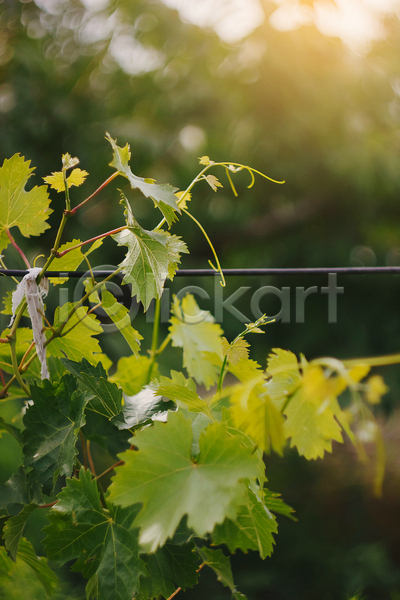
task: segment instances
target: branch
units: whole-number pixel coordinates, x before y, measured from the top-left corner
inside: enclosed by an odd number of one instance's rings
[[[107,179],[100,187],[81,203],[78,205],[73,209],[68,212],[71,216],[75,214],[77,210],[78,210],[82,207],[88,202],[113,180],[115,178],[120,174],[117,170],[116,172]]]
[[[55,258],[60,258],[69,252],[75,249],[87,244],[95,241],[102,238],[112,235],[121,231],[127,228],[127,226],[123,226],[123,227],[118,228],[105,233],[94,237],[78,244],[67,249],[61,252],[56,252],[55,256],[57,257]]]
[[[5,229],[5,230],[8,237],[11,243],[20,255],[24,261],[28,269],[32,268],[31,267],[29,262],[25,255],[21,249],[16,243],[8,228]]]

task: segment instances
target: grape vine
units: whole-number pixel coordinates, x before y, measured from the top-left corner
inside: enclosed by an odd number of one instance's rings
[[[69,561],[87,579],[86,597],[99,600],[167,599],[197,583],[203,568],[212,569],[236,599],[244,598],[234,584],[228,553],[255,551],[264,559],[271,555],[278,529],[277,517],[294,518],[292,508],[268,488],[263,455],[272,451],[282,456],[288,443],[308,460],[321,458],[346,436],[363,457],[365,440],[376,444],[375,493],[381,492],[385,461],[383,440],[372,410],[388,390],[380,374],[369,375],[371,367],[400,362],[400,355],[347,361],[326,358],[309,360],[277,347],[268,352],[266,369],[250,358],[250,337],[263,333],[268,320],[265,316],[248,325],[230,342],[209,312],[201,311],[192,294],[172,301],[169,334],[159,343],[160,302],[166,280],[174,278],[182,253],[188,253],[186,242],[169,230],[180,217],[189,217],[201,228],[213,256],[211,267],[224,279],[218,256],[204,228],[188,209],[194,187],[203,180],[216,192],[223,185],[211,171],[222,169],[235,196],[234,174],[247,170],[252,187],[256,175],[266,176],[247,166],[200,157],[201,171],[184,191],[137,176],[131,171],[129,144],[122,147],[107,133],[112,150],[112,175],[82,202],[73,207],[73,187],[83,185],[89,173],[77,167],[79,159],[63,154],[61,170],[44,178],[45,185],[24,190],[34,169],[17,153],[0,167],[0,241],[1,263],[4,268],[19,255],[29,272],[4,299],[3,314],[10,315],[10,324],[0,335],[0,430],[12,435],[23,450],[23,463],[7,482],[0,485],[0,517],[2,528],[0,567],[12,576],[15,563],[24,562],[30,567],[50,599],[58,589],[57,567]],[[64,241],[67,222],[116,177],[123,177],[162,214],[154,230],[146,230],[138,223],[129,199],[121,192],[119,200],[124,219],[122,226],[88,239]],[[32,266],[12,234],[18,229],[22,237],[40,236],[48,227],[50,191],[65,194],[65,208],[52,247],[42,266]],[[128,310],[108,291],[106,283],[120,273],[145,312],[155,301],[155,319],[149,354],[141,353],[141,335],[132,325]],[[78,300],[61,305],[50,316],[44,302],[49,288],[66,282],[64,277],[46,278],[46,270],[76,271],[82,263],[89,266],[84,295]],[[89,256],[109,238],[128,250],[113,274],[99,282],[94,278]],[[96,337],[104,331],[95,311],[101,307],[120,332],[131,351],[113,366]],[[24,537],[26,524],[34,512],[47,510],[48,525],[44,528],[46,557],[38,557],[30,541]],[[182,370],[162,374],[162,356],[170,345],[182,349]],[[92,443],[101,446],[111,465],[101,472],[92,455]],[[6,409],[11,401],[19,408],[11,420]]]

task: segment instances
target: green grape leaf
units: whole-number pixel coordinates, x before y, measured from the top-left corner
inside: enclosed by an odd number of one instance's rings
[[[50,187],[58,192],[64,192],[65,188],[63,172],[54,172],[49,176],[42,178]],[[79,186],[83,184],[86,178],[89,174],[88,172],[79,168],[75,168],[67,178],[67,185],[68,189],[74,186]]]
[[[229,372],[233,374],[240,382],[245,383],[258,377],[262,374],[262,369],[260,365],[255,361],[251,359],[242,359],[236,364],[228,364],[228,368]]]
[[[145,310],[147,310],[153,298],[159,299],[162,295],[164,283],[167,277],[172,279],[180,261],[180,253],[188,251],[186,245],[180,238],[165,231],[151,231],[143,229],[135,221],[126,229],[112,236],[119,246],[128,246],[128,251],[125,258],[120,264],[124,277],[123,282],[132,284],[132,296],[136,295],[138,301],[142,302]]]
[[[213,529],[216,523],[221,522],[228,516],[234,517],[243,497],[243,487],[239,481],[243,478],[257,477],[258,459],[251,455],[251,449],[242,447],[235,436],[227,437],[227,425],[223,423],[212,423],[200,435],[200,452],[195,461],[191,458],[192,433],[191,424],[179,411],[170,415],[167,423],[156,422],[153,427],[140,430],[131,441],[140,451],[129,451],[121,455],[125,465],[116,469],[117,473],[110,488],[110,500],[125,507],[140,501],[143,505],[135,523],[141,527],[140,542],[147,551],[153,552],[173,535],[184,515],[188,514],[188,527],[201,537]]]
[[[187,380],[181,372],[171,371],[171,378],[163,377],[165,376],[160,377],[159,384],[157,384],[155,389],[159,395],[164,396],[176,402],[181,403],[187,407],[192,412],[200,412],[204,414],[213,422],[214,418],[208,405],[203,399],[199,397],[196,391],[196,387],[194,381],[190,379]]]
[[[128,179],[132,189],[139,189],[145,197],[152,198],[156,205],[162,210],[160,204],[165,205],[180,213],[180,210],[177,204],[177,199],[174,193],[178,189],[166,184],[157,184],[152,180],[142,178],[134,175],[131,170],[129,163],[131,156],[129,144],[126,144],[124,148],[118,147],[116,143],[107,132],[106,138],[112,146],[113,152],[113,159],[110,166],[115,168],[120,174]],[[171,224],[171,214],[169,210],[168,213],[164,215],[167,220],[169,225]]]
[[[80,306],[69,320],[64,329],[67,333],[61,337],[57,337],[50,342],[47,347],[47,354],[60,358],[66,355],[70,359],[76,361],[86,358],[92,363],[96,363],[96,354],[101,353],[101,348],[98,341],[93,336],[98,335],[104,331],[95,316],[92,314],[87,315],[87,307]],[[73,307],[73,303],[67,303],[61,307],[57,307],[55,312],[53,328],[56,329],[66,320],[68,313]],[[51,336],[51,330],[46,332],[48,340]]]
[[[322,368],[317,366],[309,366],[304,373],[302,383],[292,395],[284,410],[287,419],[284,425],[286,436],[291,438],[291,447],[296,447],[299,453],[309,459],[323,458],[325,451],[332,452],[332,441],[343,442],[340,426],[335,418],[335,412],[340,411],[333,395],[334,385],[325,378]]]
[[[51,265],[51,270],[62,272],[65,271],[67,272],[76,270],[88,255],[101,246],[103,242],[103,238],[95,241],[86,252],[82,252],[82,247],[75,248],[61,257],[54,259]],[[58,252],[62,252],[81,243],[79,239],[73,239],[73,240],[64,244],[59,248]],[[68,277],[60,278],[62,277],[50,277],[49,280],[53,285],[58,285],[62,284],[68,280]]]
[[[263,373],[256,378],[234,387],[231,396],[231,413],[235,427],[248,434],[255,444],[264,452],[270,453],[271,448],[281,456],[285,445],[284,421],[283,417],[271,400],[263,387],[264,379]]]
[[[0,314],[11,315],[12,315],[12,300],[13,290],[9,291],[7,291],[3,297],[3,309]],[[26,306],[23,313],[23,316],[29,318],[29,314]],[[23,300],[17,308],[17,310],[18,310],[24,300]]]
[[[110,419],[121,413],[122,401],[122,390],[115,384],[108,381],[107,375],[100,361],[94,366],[84,358],[79,363],[63,358],[61,361],[68,371],[81,381],[85,388],[89,393],[86,397],[87,403],[87,409],[94,411]]]
[[[128,357],[122,357],[118,360],[116,372],[108,380],[121,386],[125,394],[129,396],[134,396],[146,385],[148,377],[151,361],[150,357],[142,356],[136,357],[132,355]],[[156,378],[159,376],[157,363],[153,363],[152,372],[152,377]]]
[[[13,474],[9,480],[5,483],[0,485],[0,515],[9,515],[14,516],[20,514],[26,505],[33,503],[38,504],[41,502],[41,492],[42,486],[36,482],[35,484],[31,485],[27,477],[26,471],[24,467],[20,467],[17,472]]]
[[[20,430],[16,427],[8,423],[7,424],[1,416],[0,419],[0,438],[3,430],[9,433],[18,443],[22,445],[22,434]]]
[[[117,462],[117,455],[130,447],[130,443],[128,441],[132,435],[130,431],[119,431],[109,419],[98,413],[91,410],[87,410],[85,415],[86,419],[86,423],[82,431],[85,438],[96,443],[102,448],[107,451],[112,458],[114,463]]]
[[[197,547],[196,550],[202,561],[213,570],[217,577],[217,578],[224,586],[229,588],[234,598],[245,598],[244,596],[237,592],[234,582],[229,557],[225,556],[221,549],[215,550],[204,547],[200,548]]]
[[[101,304],[108,317],[112,320],[125,339],[134,355],[137,356],[140,349],[140,342],[143,338],[132,326],[128,309],[123,305],[117,301],[115,297],[108,291],[104,290],[102,293],[102,297]]]
[[[187,370],[190,376],[194,378],[199,384],[203,384],[208,389],[217,382],[222,362],[221,340],[222,330],[208,311],[201,311],[192,295],[188,294],[180,302],[175,296],[172,306],[173,315],[170,320],[171,325],[169,329],[172,340],[172,345],[183,348],[183,365]],[[212,353],[221,359],[220,366],[207,360],[205,353]]]
[[[293,516],[294,510],[291,506],[288,505],[281,499],[280,494],[273,492],[264,487],[263,491],[264,497],[264,501],[266,506],[271,512],[283,515],[292,520],[297,522],[297,518]]]
[[[117,508],[109,503],[106,510],[102,507],[96,481],[92,479],[90,471],[81,469],[78,479],[68,479],[66,486],[58,496],[59,502],[48,514],[50,525],[45,528],[47,535],[44,541],[49,559],[62,563],[77,559],[73,567],[73,571],[81,571],[85,578],[90,578],[87,588],[87,597],[97,597],[97,600],[131,600],[140,587],[139,578],[146,575],[145,564],[139,556],[139,547],[136,530],[131,527],[138,511],[137,505],[126,509]]]
[[[160,595],[168,599],[179,586],[183,590],[194,586],[198,580],[198,561],[197,557],[193,551],[194,543],[179,545],[169,542],[167,542],[162,548],[158,548],[156,552],[148,556],[147,567],[149,573],[149,577],[145,577],[141,582],[141,588],[137,598],[141,600],[155,599]]]
[[[26,161],[19,154],[15,154],[11,159],[5,159],[0,171],[0,251],[7,246],[9,241],[4,230],[17,226],[24,237],[38,236],[50,227],[46,222],[52,211],[49,207],[50,201],[46,186],[35,187],[28,192],[24,189],[35,168],[30,168],[30,161]]]
[[[128,396],[124,395],[124,401],[121,414],[112,419],[112,423],[120,429],[131,429],[140,426],[149,421],[166,421],[169,410],[175,411],[177,407],[175,403],[163,399],[162,396],[155,394],[153,386],[146,386],[134,396]]]
[[[213,544],[219,545],[225,543],[232,554],[238,548],[245,552],[249,550],[254,550],[259,552],[261,558],[264,559],[272,554],[274,541],[273,534],[277,532],[277,525],[275,517],[271,514],[266,506],[257,497],[252,490],[246,489],[245,503],[240,506],[236,519],[232,520],[227,518],[222,525],[217,525],[212,535]]]
[[[7,520],[3,530],[3,538],[5,542],[5,546],[11,557],[15,562],[19,546],[19,545],[27,520],[37,507],[37,504],[30,504],[25,506],[19,514],[12,517]]]
[[[85,423],[84,410],[86,403],[86,395],[79,389],[76,378],[66,373],[58,383],[54,384],[47,380],[43,380],[43,388],[33,383],[31,387],[31,396],[34,404],[29,406],[23,419],[25,427],[23,434],[25,444],[23,449],[25,457],[24,464],[32,469],[29,475],[29,482],[42,484],[44,493],[51,495],[59,475],[71,475],[77,451],[75,446],[79,430]]]
[[[16,588],[22,590],[21,581],[21,575],[23,581],[29,582],[29,590],[24,590],[23,598],[33,600],[37,598],[44,598],[43,591],[47,599],[54,598],[54,594],[59,586],[59,582],[55,573],[51,570],[45,557],[37,555],[30,542],[24,538],[22,538],[19,545],[17,559],[17,563],[13,562],[7,555],[5,548],[0,548],[0,571],[7,575],[6,585],[1,587],[1,592],[7,592],[15,582]],[[33,575],[41,584],[36,585],[34,580],[31,579]],[[27,570],[25,565],[28,566]],[[12,597],[18,597],[13,595]]]
[[[247,349],[250,347],[249,343],[245,340],[241,338],[235,340],[231,345],[226,338],[222,338],[222,352],[223,356],[227,358],[227,362],[233,365],[237,365],[241,361],[248,359],[249,350]]]
[[[299,369],[297,358],[292,352],[274,348],[273,354],[269,355],[267,363],[267,372],[272,378],[267,384],[268,393],[276,405],[279,410],[281,410],[286,401],[288,396],[301,384],[301,375]]]

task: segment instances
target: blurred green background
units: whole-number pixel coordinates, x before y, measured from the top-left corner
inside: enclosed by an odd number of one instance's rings
[[[204,225],[214,243],[223,267],[318,267],[400,265],[400,53],[400,0],[108,0],[0,0],[0,162],[19,151],[37,168],[31,182],[42,184],[41,178],[59,169],[62,152],[80,157],[81,167],[91,173],[86,185],[73,190],[73,204],[80,202],[110,175],[111,148],[104,138],[106,130],[122,145],[131,144],[133,172],[184,189],[199,170],[198,157],[205,154],[216,160],[242,162],[286,183],[280,186],[259,178],[250,190],[246,173],[236,175],[237,199],[231,192],[223,172],[218,173],[225,187],[216,194],[204,182],[195,189],[191,209]],[[387,447],[388,463],[382,499],[372,497],[373,460],[361,466],[350,446],[337,447],[324,462],[309,463],[289,451],[284,459],[266,457],[269,485],[297,510],[298,524],[281,518],[274,557],[262,562],[254,555],[236,555],[233,560],[238,586],[252,600],[347,600],[358,594],[370,599],[400,600],[400,413],[400,368],[393,367],[380,370],[391,389],[379,411]],[[327,286],[327,277],[229,278],[224,298],[242,286],[250,287],[235,305],[251,320],[250,297],[261,285],[291,288],[291,322],[269,325],[265,336],[254,336],[253,356],[264,365],[269,349],[280,346],[311,358],[324,354],[344,358],[391,353],[400,350],[400,276],[338,277],[345,294],[338,297],[338,323],[328,324],[326,295],[316,294],[307,299],[304,325],[295,323],[295,287]],[[65,239],[85,239],[123,224],[116,187],[123,187],[142,226],[154,227],[158,221],[150,206],[118,179],[68,225]],[[183,256],[183,268],[206,267],[211,254],[199,230],[184,217],[172,229],[187,240],[191,255]],[[0,440],[0,479],[4,482],[20,463],[19,447],[6,432]],[[27,573],[19,574],[20,589],[0,581],[0,598],[41,599]],[[229,597],[212,578],[203,575],[199,588],[179,595],[189,599]],[[17,238],[30,260],[51,248],[54,234],[48,232],[39,239]],[[199,303],[213,312],[214,282],[209,279],[177,279],[169,285],[172,295],[186,285],[200,285],[212,298]],[[124,252],[108,239],[92,260],[93,266],[119,263]],[[58,598],[83,599],[83,582],[63,569],[65,588]],[[116,337],[103,335],[103,345],[115,361],[127,351]],[[241,331],[241,324],[227,313],[222,324],[230,339]],[[63,207],[63,199],[54,192],[50,224],[58,224]],[[278,299],[264,296],[260,309],[271,315],[280,311]],[[43,520],[28,523],[40,554]],[[7,251],[7,265],[23,269],[19,256]],[[134,323],[143,334],[149,333],[151,325],[138,315]],[[176,354],[169,352],[164,369],[175,364]],[[1,279],[2,292],[12,285]],[[7,317],[0,315],[2,328],[7,325]],[[54,291],[50,304],[58,301]]]

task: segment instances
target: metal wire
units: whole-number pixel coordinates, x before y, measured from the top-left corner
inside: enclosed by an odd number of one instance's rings
[[[388,266],[384,267],[334,267],[312,268],[263,268],[223,269],[224,276],[242,276],[303,275],[321,275],[333,273],[348,275],[365,275],[400,274],[400,266]],[[212,269],[181,269],[174,275],[180,277],[217,276],[220,274]],[[46,271],[46,277],[57,277],[80,278],[84,276],[90,276],[90,271]],[[29,272],[25,270],[0,269],[0,275],[9,276],[22,277]],[[106,277],[112,274],[113,270],[92,270],[93,276]]]

